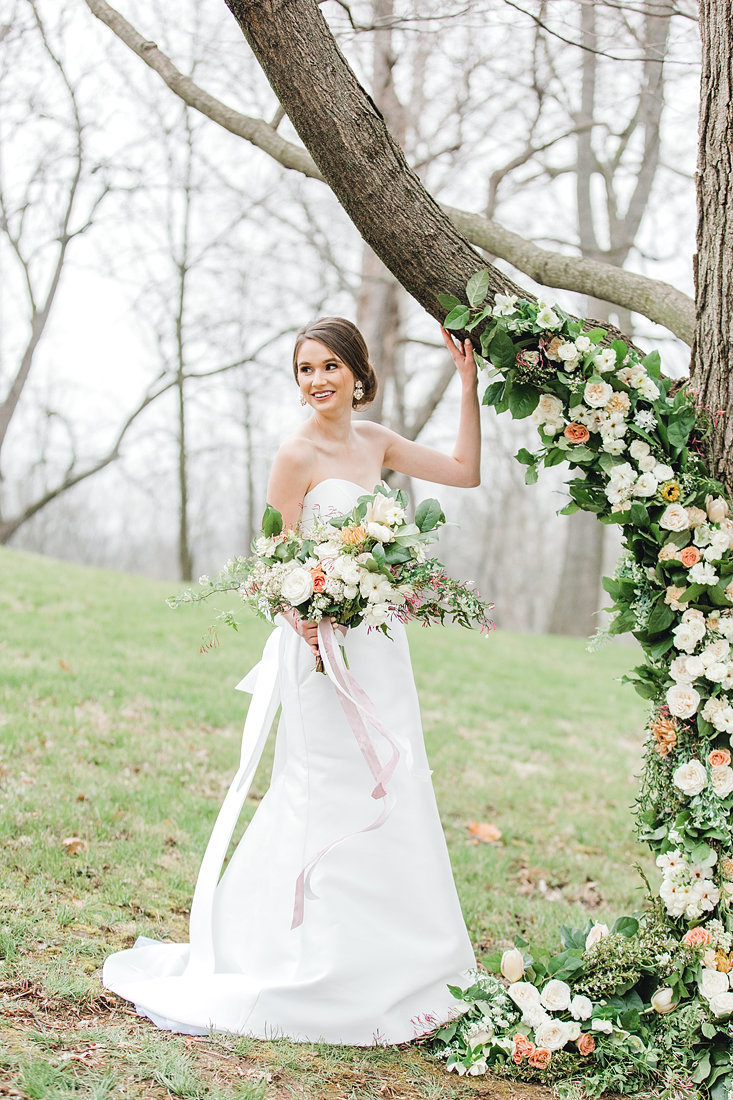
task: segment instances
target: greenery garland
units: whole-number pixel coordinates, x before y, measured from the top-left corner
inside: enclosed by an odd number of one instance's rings
[[[712,422],[689,389],[662,376],[658,352],[642,356],[620,339],[605,347],[606,329],[587,329],[557,306],[498,294],[488,303],[488,271],[478,271],[467,284],[467,304],[444,294],[445,328],[473,333],[490,380],[482,403],[536,425],[541,447],[517,452],[530,484],[537,480],[539,467],[567,463],[574,473],[563,515],[582,509],[622,528],[624,549],[612,578],[603,579],[612,602],[611,635],[631,631],[641,646],[645,660],[626,677],[650,704],[643,776],[636,806],[636,830],[655,852],[662,883],[649,889],[647,911],[618,919],[613,927],[590,923],[583,929],[562,929],[562,952],[535,958],[525,940],[487,963],[500,977],[480,973],[470,990],[454,990],[464,1013],[427,1040],[451,1071],[475,1074],[486,1072],[562,1085],[565,1094],[597,1095],[606,1090],[629,1093],[653,1087],[663,1095],[733,1100],[733,996],[729,976],[733,968],[733,772],[730,749],[733,724],[733,526],[724,487],[708,474],[702,450]]]

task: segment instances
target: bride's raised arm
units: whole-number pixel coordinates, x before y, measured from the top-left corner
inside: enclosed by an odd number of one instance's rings
[[[441,328],[444,341],[453,358],[461,381],[462,389],[458,434],[452,456],[409,440],[381,425],[373,425],[384,443],[383,467],[434,483],[463,487],[474,487],[480,485],[480,451],[481,447],[480,410],[477,393],[478,379],[471,341],[467,339],[463,345],[457,344],[448,332]]]

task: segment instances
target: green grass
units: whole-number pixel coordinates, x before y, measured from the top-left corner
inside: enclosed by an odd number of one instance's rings
[[[231,689],[258,658],[269,628],[249,618],[239,634],[227,633],[220,648],[201,655],[197,646],[212,613],[208,607],[170,611],[163,601],[178,586],[79,567],[0,549],[0,988],[4,1006],[0,1032],[0,1078],[24,1098],[209,1098],[239,1100],[403,1097],[439,1100],[487,1088],[487,1081],[450,1078],[414,1048],[354,1049],[217,1037],[195,1039],[159,1033],[99,986],[104,956],[144,935],[186,940],[188,908],[199,860],[221,799],[236,766],[246,696]],[[591,655],[581,640],[494,633],[487,639],[460,630],[413,629],[410,638],[436,792],[466,919],[479,958],[521,933],[543,948],[556,946],[560,924],[609,919],[642,903],[633,862],[651,858],[633,840],[630,810],[636,791],[645,705],[616,679],[633,663],[633,650],[620,644]],[[267,749],[242,817],[249,819],[266,787],[272,748]],[[475,843],[467,829],[472,822],[493,823],[502,833],[497,843]],[[62,841],[80,837],[83,850],[71,855]],[[492,1082],[491,1097],[509,1095],[508,1086]]]

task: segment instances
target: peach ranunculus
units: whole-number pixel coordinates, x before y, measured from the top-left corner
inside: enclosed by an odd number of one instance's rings
[[[549,1065],[552,1057],[551,1050],[544,1048],[536,1048],[528,1057],[528,1062],[533,1068],[544,1069]]]
[[[586,1032],[580,1035],[576,1042],[579,1053],[583,1056],[588,1056],[595,1051],[595,1039],[590,1033]]]
[[[565,427],[563,435],[572,443],[582,444],[588,441],[590,437],[590,433],[587,427],[576,422],[572,422]]]
[[[609,413],[619,412],[625,415],[630,409],[630,399],[627,393],[622,391],[618,391],[613,393],[605,405],[604,410]]]
[[[682,942],[689,946],[693,947],[710,944],[712,938],[710,932],[703,928],[698,926],[687,931],[682,938]]]
[[[730,765],[731,761],[731,752],[727,749],[717,749],[711,751],[708,756],[708,762],[711,767],[716,767]]]
[[[360,525],[358,526],[347,526],[342,528],[340,534],[342,543],[346,545],[356,545],[364,541],[367,536],[366,529]]]
[[[689,569],[700,561],[702,556],[700,551],[696,546],[688,545],[679,552],[679,559],[684,566]]]

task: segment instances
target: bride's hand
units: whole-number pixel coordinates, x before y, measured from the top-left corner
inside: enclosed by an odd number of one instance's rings
[[[462,344],[456,343],[455,338],[441,325],[441,332],[445,343],[454,361],[457,371],[464,386],[477,383],[477,369],[473,352],[473,346],[471,340],[467,338]]]
[[[297,633],[306,641],[311,648],[315,656],[319,656],[319,652],[317,634],[317,625],[303,618],[296,609],[293,609],[284,616]]]

